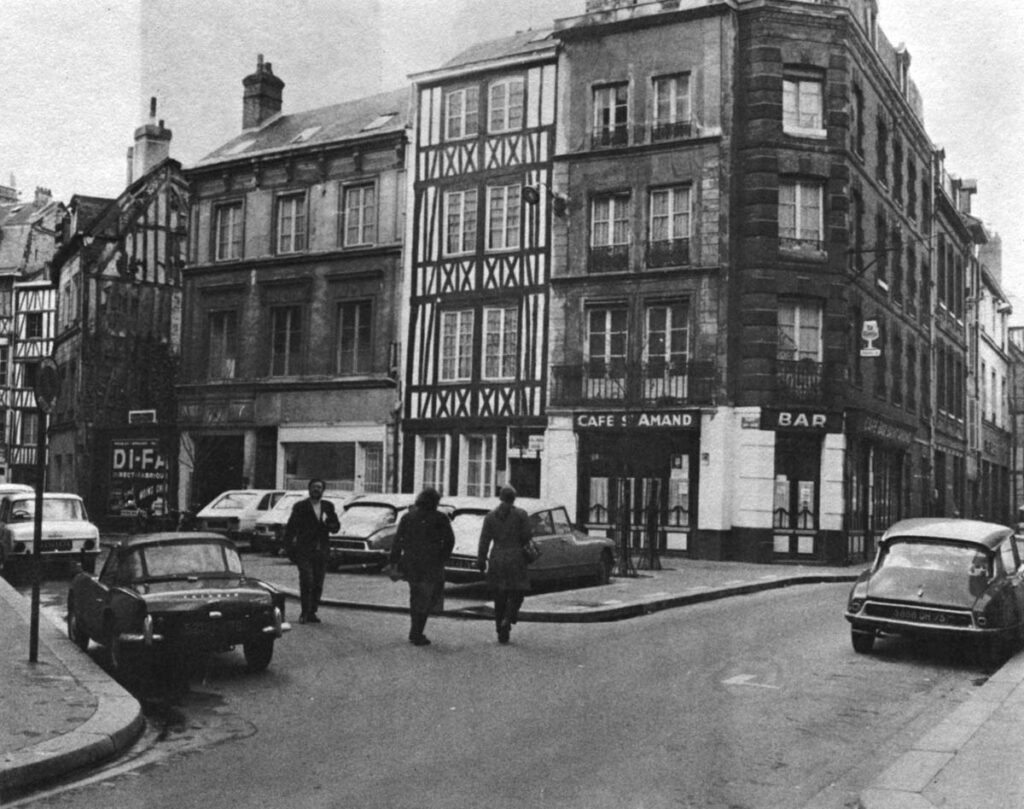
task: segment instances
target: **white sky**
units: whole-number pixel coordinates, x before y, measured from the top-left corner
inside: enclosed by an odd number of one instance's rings
[[[584,0],[163,0],[3,0],[0,27],[0,184],[8,185],[12,174],[24,198],[41,185],[65,202],[75,193],[114,197],[126,180],[126,155],[134,130],[147,117],[149,96],[158,97],[158,115],[174,133],[170,154],[188,166],[240,131],[243,76],[253,72],[259,52],[285,82],[284,112],[294,112],[404,86],[407,74],[436,67],[467,46],[525,29],[547,27],[554,19],[583,13]],[[924,98],[926,126],[933,142],[946,148],[948,170],[980,184],[973,211],[1001,234],[1004,246],[1003,285],[1015,298],[1015,322],[1024,319],[1024,229],[1016,220],[1024,205],[1024,47],[1024,4],[1017,0],[880,0],[880,23],[893,44],[905,42],[912,56],[911,73]]]

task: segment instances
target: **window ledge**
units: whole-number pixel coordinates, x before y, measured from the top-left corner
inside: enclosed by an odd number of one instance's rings
[[[826,129],[817,129],[788,126],[784,125],[783,130],[785,134],[797,137],[816,139],[826,139],[828,134]]]

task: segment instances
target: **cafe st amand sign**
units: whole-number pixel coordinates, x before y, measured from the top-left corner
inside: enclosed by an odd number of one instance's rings
[[[668,430],[684,430],[689,431],[700,430],[700,410],[675,410],[671,411],[653,410],[633,410],[631,411],[595,411],[577,412],[574,417],[574,431],[639,430],[649,431]]]

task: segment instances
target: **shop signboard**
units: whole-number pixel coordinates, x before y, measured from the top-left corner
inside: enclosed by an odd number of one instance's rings
[[[667,430],[681,430],[692,431],[700,429],[700,410],[632,410],[630,411],[595,411],[577,412],[574,417],[574,430],[578,432],[585,431],[636,430],[652,431]]]
[[[110,464],[111,484],[109,510],[113,512],[121,512],[139,507],[147,507],[156,500],[164,500],[166,496],[168,467],[158,439],[150,437],[129,437],[111,439],[111,459]]]
[[[839,433],[843,432],[843,413],[805,408],[789,408],[785,409],[771,408],[763,408],[761,414],[761,429],[773,431],[786,430],[812,432]]]

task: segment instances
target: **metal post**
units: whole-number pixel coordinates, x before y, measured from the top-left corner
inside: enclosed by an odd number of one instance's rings
[[[36,485],[32,574],[31,614],[30,619],[30,639],[29,662],[34,663],[38,661],[38,647],[42,553],[42,522],[46,451],[47,413],[39,407],[36,452]]]

